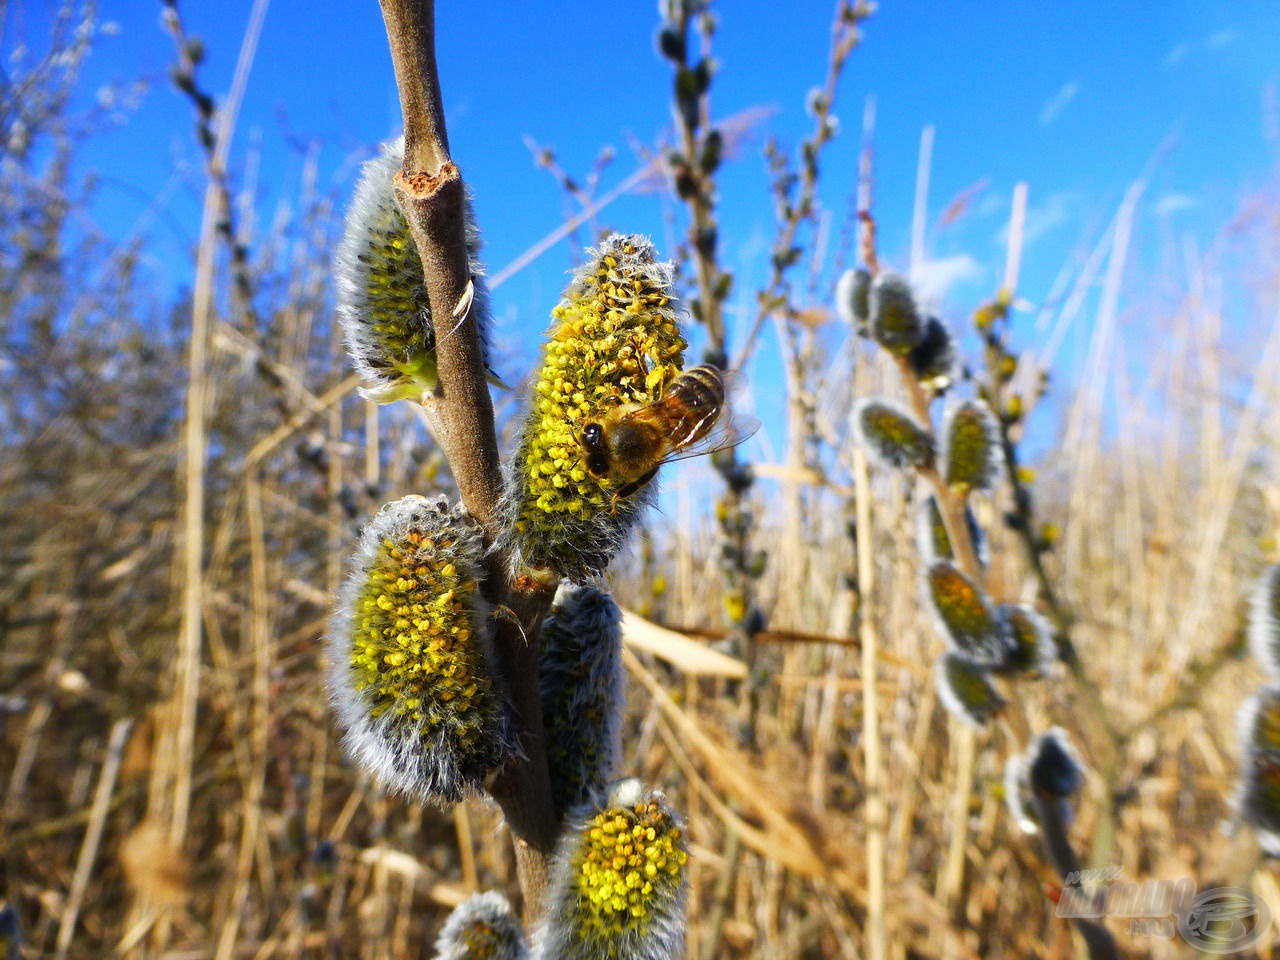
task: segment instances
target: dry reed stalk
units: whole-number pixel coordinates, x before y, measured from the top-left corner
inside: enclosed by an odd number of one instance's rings
[[[123,754],[132,725],[132,720],[122,719],[114,724],[108,737],[105,757],[90,813],[86,831],[67,898],[67,903],[59,924],[55,949],[57,960],[63,960],[69,951],[104,831],[108,812]]]
[[[874,615],[876,592],[875,569],[870,546],[875,541],[875,530],[871,507],[871,488],[865,453],[858,449],[854,454],[854,479],[856,494],[857,527],[860,538],[857,565],[861,602],[859,610],[859,636],[861,643],[861,675],[864,685],[862,703],[867,879],[867,916],[865,932],[868,956],[874,960],[884,960],[887,954],[886,879],[886,842],[887,808],[885,799],[877,686],[879,674],[877,657],[879,642]]]

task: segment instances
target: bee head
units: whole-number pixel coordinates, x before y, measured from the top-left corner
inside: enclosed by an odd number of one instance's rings
[[[588,472],[593,476],[599,478],[608,475],[609,463],[603,425],[598,422],[588,422],[583,429],[581,441],[585,456],[585,465]]]

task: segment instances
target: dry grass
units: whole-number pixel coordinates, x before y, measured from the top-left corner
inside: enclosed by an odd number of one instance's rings
[[[256,300],[259,324],[220,304],[227,279],[206,232],[195,310],[208,310],[208,357],[145,318],[114,309],[128,300],[127,277],[89,290],[5,285],[3,326],[15,364],[7,369],[0,474],[0,815],[4,899],[20,911],[29,957],[423,957],[447,911],[473,889],[515,890],[513,856],[493,808],[476,802],[443,814],[384,797],[343,761],[325,705],[321,637],[356,527],[381,500],[449,485],[419,422],[359,401],[322,306],[333,198],[304,196],[298,220],[254,250],[256,270],[281,280]],[[862,950],[868,891],[864,696],[876,691],[887,947],[890,957],[1074,957],[1072,934],[1043,891],[1055,879],[1005,815],[1001,791],[1007,729],[966,741],[936,702],[930,668],[939,643],[920,607],[911,484],[884,472],[864,476],[845,426],[853,396],[898,389],[893,370],[831,327],[793,341],[805,355],[791,384],[813,411],[811,454],[760,470],[757,542],[772,558],[759,590],[769,621],[753,677],[730,681],[677,655],[630,651],[626,771],[665,788],[688,817],[692,844],[690,958],[858,957]],[[1091,864],[1123,866],[1125,876],[1252,886],[1280,910],[1275,875],[1257,866],[1249,837],[1222,834],[1235,768],[1233,711],[1261,677],[1233,643],[1249,581],[1277,552],[1280,343],[1275,274],[1248,278],[1262,306],[1256,320],[1230,330],[1215,290],[1233,258],[1264,261],[1277,247],[1277,222],[1258,218],[1203,255],[1187,246],[1180,292],[1141,323],[1116,306],[1134,206],[1129,203],[1078,279],[1080,293],[1021,326],[1026,376],[1066,337],[1087,337],[1089,361],[1063,410],[1065,426],[1036,483],[1042,518],[1066,531],[1050,569],[1075,617],[1073,636],[1117,737],[1109,778],[1095,760],[1111,749],[1064,674],[1023,689],[1033,726],[1066,725],[1095,764],[1072,833]],[[715,634],[720,586],[705,474],[683,467],[647,542],[615,584],[620,601],[658,622]],[[1036,587],[1002,518],[1004,494],[979,504],[994,540],[990,588],[1004,599],[1033,599]],[[176,412],[184,400],[206,414],[182,456]],[[1134,955],[1179,956],[1178,945],[1128,938],[1115,926],[1122,946]],[[48,254],[56,229],[22,241]],[[861,560],[846,532],[857,512]],[[757,710],[743,725],[748,684]],[[1100,304],[1084,295],[1103,281]]]

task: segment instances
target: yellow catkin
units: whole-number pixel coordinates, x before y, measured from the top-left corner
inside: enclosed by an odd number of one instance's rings
[[[463,515],[443,502],[410,497],[386,505],[364,532],[349,583],[343,591],[333,629],[331,685],[350,748],[357,758],[394,788],[431,800],[454,802],[504,756],[503,707],[488,665],[488,618],[479,591],[484,545],[477,528]]]
[[[637,780],[625,780],[615,784],[607,802],[600,806],[585,805],[570,816],[570,825],[554,862],[547,914],[537,936],[538,955],[567,960],[671,960],[683,953],[685,920],[684,909],[688,855],[683,830],[660,791],[646,791]]]
[[[614,235],[605,240],[578,272],[553,314],[554,321],[534,384],[532,400],[509,475],[505,535],[517,565],[577,579],[603,571],[638,513],[637,493],[621,499],[610,479],[590,476],[583,459],[582,434],[584,426],[622,405],[644,405],[658,400],[683,367],[685,346],[672,297],[671,266],[657,261],[652,243],[639,236]]]

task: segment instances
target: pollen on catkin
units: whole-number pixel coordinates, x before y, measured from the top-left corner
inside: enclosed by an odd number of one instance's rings
[[[954,561],[955,555],[935,496],[929,495],[920,503],[917,513],[917,548],[927,565],[940,560]],[[989,563],[989,551],[986,537],[971,507],[965,504],[965,518],[973,548],[980,566],[985,570]]]
[[[609,593],[594,584],[575,584],[563,581],[540,632],[539,674],[545,742],[556,811],[562,816],[571,808],[600,797],[613,779],[620,752],[621,714],[625,703],[621,657],[621,612]]]
[[[863,268],[849,269],[843,274],[837,284],[835,294],[835,303],[838,315],[862,337],[870,336],[869,323],[870,312],[869,301],[871,282],[870,272]]]
[[[907,356],[921,341],[924,335],[924,325],[909,284],[903,277],[890,273],[881,273],[872,281],[869,298],[870,329],[873,338],[888,351],[900,356]]]
[[[944,477],[949,485],[967,490],[988,491],[998,478],[1002,459],[999,428],[993,415],[985,403],[979,400],[968,400],[957,404],[948,411],[944,419],[942,460]]]
[[[932,434],[897,404],[878,398],[866,398],[856,405],[853,414],[853,424],[859,439],[867,453],[883,466],[900,469],[925,467],[933,461],[935,449]]]
[[[1053,636],[1053,630],[1047,619],[1032,607],[1024,604],[1002,604],[997,609],[996,615],[1000,631],[1007,641],[1004,659],[994,667],[995,672],[1006,675],[1044,674],[1057,658],[1057,649]]]
[[[683,829],[660,791],[646,791],[638,780],[619,781],[604,805],[587,804],[575,810],[553,862],[546,914],[535,938],[535,956],[549,960],[670,960],[684,955],[685,906],[687,850]]]
[[[1248,636],[1253,654],[1265,671],[1274,679],[1280,679],[1280,563],[1267,568],[1259,579],[1251,598],[1248,622]]]
[[[378,775],[387,786],[421,801],[450,804],[481,783],[488,772],[506,759],[510,751],[505,701],[493,678],[488,611],[479,591],[485,545],[478,527],[458,508],[450,509],[446,500],[411,496],[385,505],[364,530],[331,629],[329,682],[348,752],[367,770]]]
[[[1242,820],[1252,827],[1258,843],[1269,856],[1280,856],[1280,684],[1269,684],[1261,687],[1256,694],[1245,702],[1238,715],[1238,736],[1240,743],[1242,768],[1235,802]]]
[[[435,947],[435,960],[524,960],[529,955],[528,946],[524,931],[508,900],[495,890],[473,895],[453,910],[439,933]]]
[[[545,572],[581,581],[603,572],[652,494],[652,482],[625,497],[617,496],[621,485],[587,472],[582,441],[584,427],[626,407],[646,405],[660,399],[683,366],[686,343],[681,333],[672,288],[672,265],[657,260],[653,244],[642,236],[614,234],[605,240],[576,273],[554,313],[541,367],[534,380],[532,401],[509,465],[504,510],[503,545],[510,549],[516,574]]]
[[[987,669],[952,651],[941,655],[936,663],[935,676],[939,698],[948,711],[962,721],[976,728],[981,728],[1004,708],[1006,702],[994,685]]]
[[[337,311],[351,363],[365,382],[361,395],[380,404],[406,398],[416,400],[434,390],[437,382],[435,340],[421,259],[408,225],[397,203],[392,178],[404,161],[404,137],[383,144],[380,155],[366,162],[346,216],[343,236],[334,261]],[[468,262],[474,289],[469,313],[476,322],[486,369],[490,366],[490,307],[483,265],[479,257],[481,242],[469,197],[464,207]]]
[[[1008,659],[1011,643],[1001,630],[994,606],[981,588],[951,562],[939,561],[929,566],[925,574],[925,592],[939,632],[952,650],[967,659],[988,669],[996,669]]]

